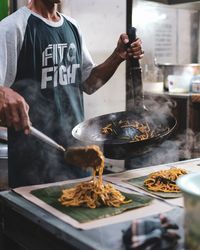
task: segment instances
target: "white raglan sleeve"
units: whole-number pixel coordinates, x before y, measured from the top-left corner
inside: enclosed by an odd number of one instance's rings
[[[18,58],[23,41],[27,17],[27,14],[24,15],[23,11],[17,11],[17,12],[11,15],[4,19],[0,22],[0,86],[3,86],[10,87],[13,83],[15,79],[17,70],[17,64]]]
[[[14,81],[16,73],[17,65],[17,52],[16,48],[17,46],[16,37],[12,34],[10,34],[11,32],[12,31],[0,24],[0,31],[1,29],[0,36],[0,47],[1,45],[0,54],[0,85],[3,86],[7,86],[7,87],[11,86]]]
[[[82,81],[84,82],[89,76],[91,72],[91,71],[95,65],[89,52],[87,48],[84,40],[82,36]]]

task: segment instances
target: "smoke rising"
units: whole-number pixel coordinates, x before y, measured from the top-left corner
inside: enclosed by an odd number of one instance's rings
[[[200,140],[200,134],[195,134],[191,129],[187,129],[177,134],[176,129],[172,133],[169,138],[165,139],[161,144],[155,145],[149,148],[150,152],[143,155],[139,155],[133,158],[126,161],[125,168],[127,169],[131,169],[161,164],[171,163],[176,161],[189,159],[193,157],[192,152],[194,150],[198,151]],[[172,110],[176,107],[176,102],[172,100],[167,96],[163,96],[156,99],[152,97],[147,98],[144,103],[146,108],[149,112],[145,119],[151,119],[156,120],[160,122],[165,122],[168,116],[173,116]]]
[[[38,129],[61,145],[66,148],[73,146],[76,141],[71,134],[72,128],[77,124],[83,120],[83,105],[81,101],[81,92],[77,87],[65,86],[57,86],[52,92],[51,88],[47,89],[44,94],[40,89],[40,84],[30,79],[16,82],[12,88],[23,96],[30,107],[29,114],[32,125]],[[12,184],[12,187],[35,184],[59,181],[69,179],[78,178],[89,175],[86,172],[79,168],[75,168],[65,163],[64,158],[64,154],[48,145],[31,135],[27,136],[22,132],[17,132],[12,129],[9,129],[9,156],[8,160],[9,170],[9,179]],[[77,98],[77,102],[73,101]]]

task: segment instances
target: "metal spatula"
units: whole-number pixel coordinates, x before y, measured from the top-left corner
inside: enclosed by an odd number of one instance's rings
[[[40,131],[35,128],[31,126],[30,129],[30,134],[34,136],[40,140],[41,141],[48,144],[49,145],[64,153],[64,156],[66,163],[84,168],[90,167],[95,168],[99,166],[102,161],[102,155],[104,155],[98,152],[101,152],[98,146],[94,145],[87,146],[83,147],[71,147],[66,149],[61,145],[60,145],[52,139]]]
[[[66,150],[65,148],[57,143],[52,139],[40,131],[35,128],[31,126],[30,129],[30,133],[41,141],[44,142],[60,151],[61,151],[65,152]]]

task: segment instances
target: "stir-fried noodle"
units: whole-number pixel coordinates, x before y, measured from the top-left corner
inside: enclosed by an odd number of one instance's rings
[[[164,170],[158,171],[151,173],[148,177],[144,182],[144,184],[149,190],[157,192],[180,192],[180,191],[179,187],[176,184],[176,180],[181,176],[187,174],[187,171],[183,169],[174,167],[173,167],[168,170]]]
[[[127,128],[131,129],[135,129],[139,132],[131,136],[131,135],[124,137],[126,136],[121,136],[120,140],[121,139],[127,139],[134,142],[148,139],[152,138],[160,133],[154,129],[150,129],[148,122],[143,122],[124,120],[118,120],[120,121],[111,122],[102,128],[101,129],[101,133],[105,135],[120,136],[119,130],[121,133],[123,129],[127,129]],[[170,128],[166,128],[165,130],[167,130]]]
[[[131,200],[126,200],[126,197],[124,196],[110,184],[103,184],[102,176],[104,167],[104,157],[98,146],[94,146],[98,151],[98,153],[101,159],[101,163],[99,167],[93,170],[93,178],[89,181],[87,181],[80,183],[73,187],[68,189],[62,190],[62,194],[59,200],[63,206],[82,206],[91,208],[95,208],[103,205],[106,206],[120,207],[120,205],[125,204],[126,204],[133,201]],[[97,173],[100,176],[96,177]]]

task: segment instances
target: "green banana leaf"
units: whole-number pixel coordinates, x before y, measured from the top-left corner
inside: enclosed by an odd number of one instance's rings
[[[177,198],[182,197],[182,193],[180,192],[178,193],[174,192],[170,193],[164,192],[155,192],[147,189],[144,184],[144,181],[148,176],[149,175],[130,179],[123,181],[129,184],[140,188],[146,191],[162,198],[169,199],[173,198]]]
[[[104,206],[93,209],[85,207],[66,207],[61,204],[58,200],[62,193],[62,190],[74,186],[67,184],[69,185],[55,186],[49,187],[35,190],[31,191],[31,195],[32,194],[49,205],[53,207],[63,213],[71,217],[81,223],[83,223],[98,219],[104,218],[119,214],[127,210],[130,210],[149,205],[153,199],[149,197],[133,194],[125,193],[121,192],[126,198],[127,200],[131,199],[133,201],[129,203],[121,205],[119,208],[112,207],[108,207]]]

